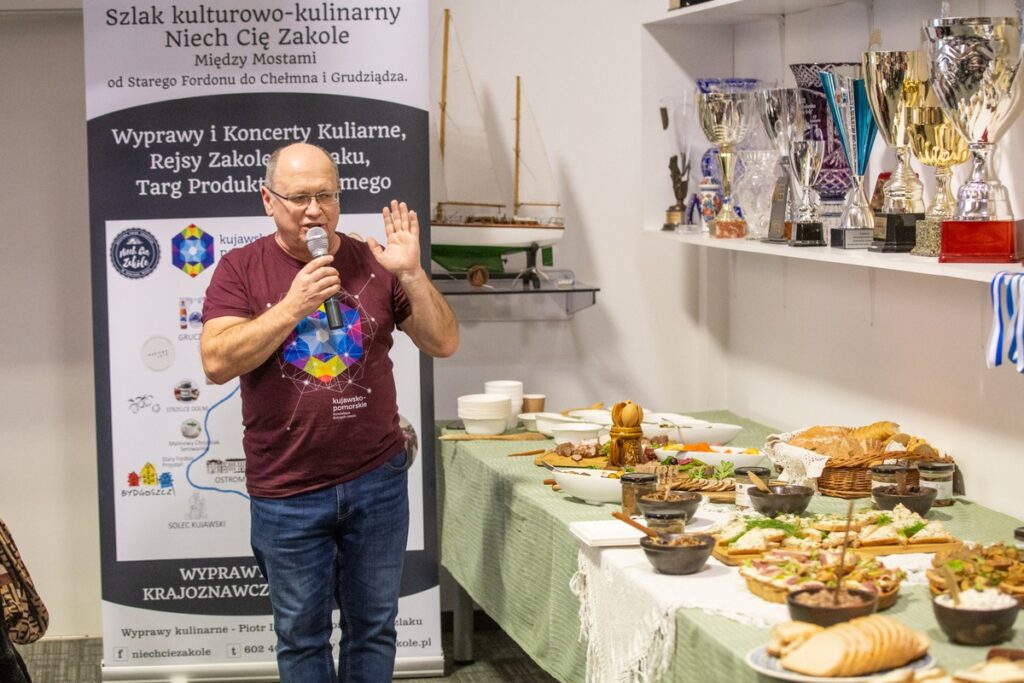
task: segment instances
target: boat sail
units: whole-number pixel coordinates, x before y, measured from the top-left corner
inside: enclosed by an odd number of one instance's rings
[[[451,273],[462,273],[474,266],[482,266],[495,273],[503,272],[503,256],[550,246],[558,242],[564,233],[564,221],[559,215],[552,174],[532,113],[522,96],[521,78],[516,77],[515,161],[512,215],[508,215],[502,197],[486,127],[449,10],[445,10],[441,76],[441,94],[435,125],[431,127],[431,192],[436,204],[431,224],[432,259]],[[545,264],[550,266],[550,251],[545,251]]]

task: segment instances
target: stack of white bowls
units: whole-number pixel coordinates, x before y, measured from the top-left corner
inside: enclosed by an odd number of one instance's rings
[[[494,380],[485,382],[484,389],[485,394],[503,396],[510,398],[510,413],[506,416],[507,424],[507,429],[513,429],[517,426],[518,416],[522,411],[523,395],[523,382],[514,380]]]
[[[506,396],[495,394],[472,394],[458,397],[457,401],[458,409],[458,417],[463,421],[467,433],[478,435],[494,435],[503,433],[507,425],[509,412],[511,408],[511,400]]]

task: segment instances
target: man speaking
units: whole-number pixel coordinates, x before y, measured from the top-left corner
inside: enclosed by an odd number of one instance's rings
[[[335,232],[340,213],[338,169],[323,149],[299,142],[276,150],[269,159],[261,194],[266,213],[275,221],[276,232],[228,253],[216,268],[204,301],[201,353],[206,377],[218,384],[240,377],[248,492],[251,497],[251,542],[258,564],[269,583],[281,680],[286,683],[391,681],[396,651],[396,618],[409,519],[406,472],[411,463],[399,425],[390,351],[395,326],[407,334],[421,350],[437,358],[452,355],[459,345],[458,321],[420,264],[419,229],[416,213],[396,201],[382,211],[387,244],[370,239],[366,244]],[[337,673],[331,656],[332,605],[340,608],[342,636]],[[333,297],[341,315],[341,326],[329,325],[323,303]],[[327,233],[326,255],[312,256],[323,251],[321,230]],[[309,231],[317,244],[306,244]]]

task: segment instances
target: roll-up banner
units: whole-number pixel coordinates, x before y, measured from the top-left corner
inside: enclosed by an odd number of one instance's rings
[[[267,586],[251,553],[238,382],[218,386],[205,382],[198,347],[204,293],[224,253],[275,231],[258,194],[267,158],[276,147],[301,140],[322,146],[339,165],[342,193],[341,232],[384,240],[380,209],[395,197],[428,217],[428,20],[425,0],[401,0],[375,5],[338,0],[283,2],[260,0],[145,2],[85,0],[84,13],[102,571],[103,681],[276,680],[275,643]],[[416,460],[410,472],[411,521],[398,620],[397,676],[442,674],[433,461],[432,365],[405,336],[398,333],[392,350],[400,416]],[[359,418],[360,362],[319,363],[314,375],[302,359],[288,357],[281,373],[308,389],[334,392],[335,419]],[[428,263],[429,226],[423,225],[424,264]],[[373,320],[366,320],[362,332],[372,334]]]

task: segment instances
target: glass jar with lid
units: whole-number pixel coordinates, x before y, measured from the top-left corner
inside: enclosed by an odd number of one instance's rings
[[[748,475],[752,472],[767,484],[771,475],[770,469],[766,467],[753,466],[735,468],[735,504],[738,510],[750,510],[752,507],[747,492],[754,484],[752,480]]]
[[[657,486],[657,477],[654,473],[626,472],[621,477],[621,492],[622,510],[625,515],[634,516],[641,514],[638,504],[638,500],[645,495],[656,492]]]
[[[871,481],[871,489],[891,485],[898,486],[900,475],[907,474],[907,486],[911,485],[911,480],[909,471],[904,465],[892,464],[883,464],[870,467]]]
[[[920,477],[919,486],[923,488],[932,488],[938,490],[933,505],[938,506],[947,506],[953,504],[953,481],[955,469],[955,464],[951,462],[920,462],[917,466]]]
[[[685,532],[685,524],[687,517],[686,512],[680,511],[664,511],[662,512],[651,512],[645,516],[646,526],[660,534],[681,534]]]

